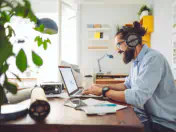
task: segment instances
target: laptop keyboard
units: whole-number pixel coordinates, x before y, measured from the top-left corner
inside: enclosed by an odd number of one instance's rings
[[[76,94],[77,95],[81,95],[81,94],[83,90],[79,90]]]

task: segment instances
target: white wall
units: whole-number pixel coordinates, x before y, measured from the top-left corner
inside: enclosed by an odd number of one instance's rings
[[[118,4],[112,5],[100,5],[96,4],[98,5],[81,5],[81,37],[81,65],[82,71],[83,71],[87,74],[92,73],[93,69],[97,69],[98,67],[97,63],[97,59],[104,55],[106,53],[113,53],[115,52],[114,45],[114,36],[116,32],[116,26],[117,24],[122,25],[126,23],[131,23],[136,20],[138,20],[138,18],[137,13],[140,7],[140,5],[116,5]],[[88,51],[87,30],[86,28],[87,24],[95,24],[97,23],[104,24],[108,24],[111,26],[111,30],[110,35],[112,40],[109,44],[109,50],[107,51]],[[129,73],[130,65],[125,65],[122,60],[122,56],[118,55],[117,54],[113,60],[107,59],[107,58],[101,61],[102,67],[113,73],[120,73],[127,74]]]
[[[59,0],[28,0],[31,2],[31,6],[34,12],[41,13],[47,13],[58,12],[58,10]]]
[[[65,0],[68,1],[74,1],[75,3],[84,4],[145,4],[150,0]]]
[[[157,50],[163,54],[167,59],[171,67],[172,61],[172,43],[171,45],[172,33],[172,0],[155,0],[153,1],[153,5],[154,11],[153,9],[154,17],[154,33],[152,35],[151,42],[151,46],[152,48]]]

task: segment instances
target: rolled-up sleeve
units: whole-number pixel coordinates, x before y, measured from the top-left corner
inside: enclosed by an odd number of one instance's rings
[[[129,89],[131,88],[131,76],[129,74],[129,76],[125,78],[125,80],[124,84],[128,90]]]
[[[125,92],[125,99],[127,103],[139,108],[143,108],[143,106],[146,102],[147,100],[151,98],[161,79],[161,78],[163,71],[163,61],[158,57],[154,56],[154,57],[147,58],[147,59],[143,65],[143,66],[140,67],[141,69],[137,76],[135,81],[134,82],[131,87],[133,88],[129,89],[126,89]]]

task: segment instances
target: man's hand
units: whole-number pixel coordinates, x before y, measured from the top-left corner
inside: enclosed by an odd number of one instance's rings
[[[89,88],[85,90],[84,90],[82,94],[87,94],[85,95],[91,94],[99,96],[102,95],[102,87],[95,85],[94,85]]]

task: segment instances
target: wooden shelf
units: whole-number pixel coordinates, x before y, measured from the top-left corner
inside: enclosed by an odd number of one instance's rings
[[[100,79],[105,78],[107,79],[108,78],[124,78],[128,76],[128,74],[96,74],[96,78],[98,79],[102,78]]]
[[[37,80],[37,78],[19,78],[22,80]],[[16,78],[8,78],[8,80],[19,80]]]
[[[93,31],[91,32],[98,31],[107,31],[111,29],[109,28],[87,28],[88,31]]]
[[[87,39],[90,41],[109,41],[109,39]]]
[[[94,50],[98,49],[103,50],[104,49],[108,49],[108,47],[106,46],[88,46],[88,49]]]

